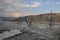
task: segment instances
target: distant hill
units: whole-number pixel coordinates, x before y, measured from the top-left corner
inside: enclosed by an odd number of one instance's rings
[[[0,17],[0,21],[9,21],[15,19],[14,17]]]
[[[18,21],[22,22],[31,21],[34,23],[36,23],[39,22],[37,23],[42,22],[50,22],[50,18],[52,21],[53,22],[60,22],[60,13],[52,13],[52,20],[51,17],[51,13],[47,13],[45,14],[33,15],[26,16],[24,17],[20,17],[13,20],[14,21]]]

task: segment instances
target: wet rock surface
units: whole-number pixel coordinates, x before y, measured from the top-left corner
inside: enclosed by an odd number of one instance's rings
[[[24,31],[18,34],[16,34],[10,37],[2,39],[5,40],[53,40],[52,36],[50,37],[45,35],[44,33],[44,35],[34,32]]]
[[[6,38],[2,39],[5,40],[40,40],[39,35],[39,34],[32,32],[28,32],[26,31],[19,34],[16,34],[16,35]]]

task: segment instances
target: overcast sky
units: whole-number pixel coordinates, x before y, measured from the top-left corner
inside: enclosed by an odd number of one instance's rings
[[[28,15],[34,15],[39,14],[46,13],[50,12],[51,8],[53,12],[60,13],[60,0],[0,0],[0,16],[11,17],[16,17]]]

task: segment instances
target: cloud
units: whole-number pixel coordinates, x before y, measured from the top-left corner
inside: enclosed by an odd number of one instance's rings
[[[42,4],[39,2],[33,2],[29,3],[17,3],[11,4],[17,7],[25,7],[23,8],[28,7],[38,7]]]
[[[60,4],[60,2],[56,2],[56,4]]]
[[[12,12],[16,11],[14,12],[19,11],[21,10],[21,7],[17,7],[17,6],[19,3],[20,5],[23,0],[0,0],[0,13],[3,12],[7,11],[8,13],[8,11]],[[16,4],[17,4],[17,5],[13,5]]]
[[[15,10],[15,12],[18,11],[19,11],[24,8],[31,7],[37,7],[41,6],[41,3],[39,2],[33,2],[27,3],[29,2],[23,2],[23,0],[0,0],[0,9],[2,9],[6,11],[14,12]]]
[[[28,8],[33,7],[37,7],[41,6],[41,3],[39,2],[26,2],[23,0],[0,0],[0,16],[13,16],[15,13],[15,16],[20,16],[18,15],[22,16],[25,15],[29,15],[31,14],[26,14],[25,12],[25,14],[20,12],[24,11],[23,10],[23,8]]]
[[[19,17],[23,16],[23,13],[19,12],[12,12],[8,13],[10,12],[6,12],[4,13],[0,13],[0,18],[1,16],[6,17]]]
[[[28,2],[26,3],[23,2],[22,4],[22,0],[3,0],[3,2],[5,2],[7,4],[12,5],[18,7],[37,7],[41,5],[41,3],[39,2],[30,2],[30,5]]]
[[[15,9],[11,8],[11,6],[8,6],[5,10],[7,12],[14,12],[14,10]]]
[[[38,7],[42,4],[39,2],[31,2],[31,4],[26,3],[28,4],[23,4],[23,7]]]
[[[2,0],[3,2],[8,3],[16,3],[24,1],[22,0]]]
[[[6,17],[18,17],[30,15],[35,15],[35,12],[34,14],[32,13],[25,13],[25,14],[22,12],[6,12],[4,13],[0,13],[0,18],[1,16]]]

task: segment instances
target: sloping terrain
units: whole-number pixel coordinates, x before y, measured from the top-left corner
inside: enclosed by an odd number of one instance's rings
[[[50,22],[50,20],[51,18],[52,22],[60,22],[60,13],[52,13],[52,20],[51,17],[51,13],[46,13],[46,14],[34,15],[26,16],[17,18],[12,21],[16,21],[25,22],[30,21],[34,23],[38,23],[45,22]]]

